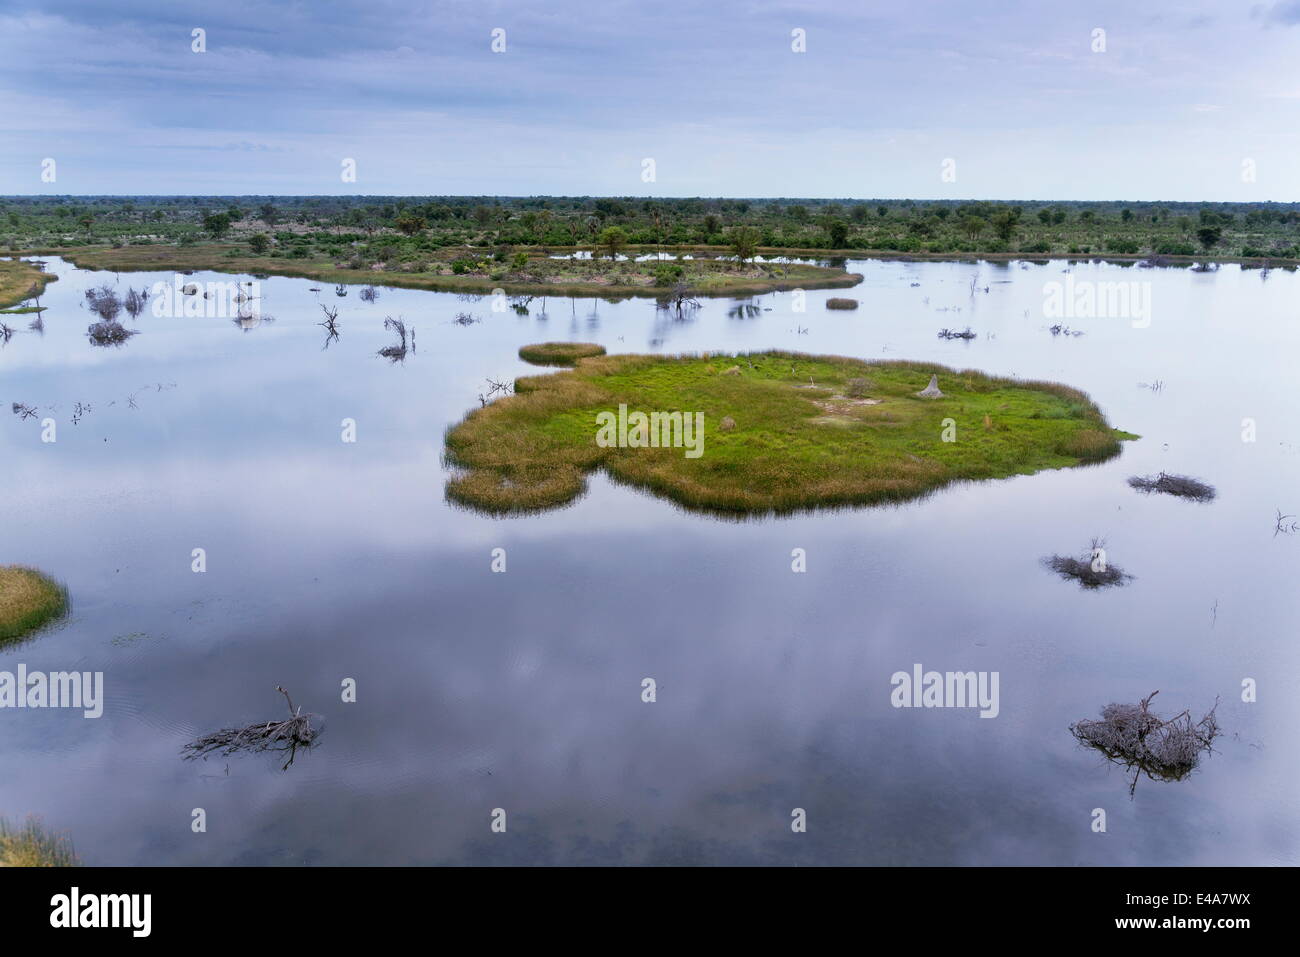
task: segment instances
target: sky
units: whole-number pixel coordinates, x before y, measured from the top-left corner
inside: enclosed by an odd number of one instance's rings
[[[689,0],[576,2],[572,0],[0,0],[0,194],[158,194],[589,195],[1074,200],[1300,201],[1300,0],[910,0]],[[53,158],[54,182],[43,179]]]

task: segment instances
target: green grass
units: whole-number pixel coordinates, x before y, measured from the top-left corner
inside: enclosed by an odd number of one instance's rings
[[[604,347],[593,343],[565,342],[550,342],[523,346],[519,350],[520,359],[536,365],[558,365],[571,366],[582,358],[604,355],[606,351]]]
[[[0,867],[72,867],[80,864],[70,840],[64,836],[50,833],[34,820],[29,819],[22,827],[11,826],[4,818],[0,818]]]
[[[447,462],[462,469],[446,486],[449,499],[492,514],[527,512],[567,504],[584,492],[587,474],[601,468],[615,479],[655,492],[693,510],[739,515],[899,501],[923,495],[954,481],[991,479],[1101,461],[1119,453],[1121,439],[1133,437],[1112,429],[1085,393],[1057,383],[1011,380],[924,363],[863,360],[773,351],[739,356],[606,356],[580,359],[572,371],[518,378],[514,394],[474,411],[446,434]],[[704,443],[701,457],[687,459],[682,448],[603,448],[596,443],[597,413],[617,410],[621,402],[631,411],[704,413]],[[936,373],[945,399],[916,397]],[[948,419],[955,428],[954,441],[943,441]],[[733,419],[734,427],[723,429],[723,418]]]
[[[14,306],[36,295],[40,295],[48,283],[57,279],[29,261],[12,259],[0,261],[0,308],[9,311],[8,307]],[[35,311],[33,309],[11,310],[17,312]]]
[[[180,272],[206,270],[227,273],[301,277],[329,284],[369,284],[466,293],[490,293],[499,288],[508,295],[555,296],[594,296],[609,299],[662,296],[668,289],[653,274],[657,263],[556,259],[533,252],[521,268],[493,261],[486,251],[449,248],[427,252],[411,262],[384,262],[383,270],[329,256],[314,248],[306,258],[288,258],[281,255],[255,255],[245,244],[205,243],[191,246],[137,245],[113,248],[87,246],[49,249],[81,268],[119,272],[172,270]],[[746,296],[793,288],[811,289],[855,286],[862,276],[837,267],[801,263],[781,264],[739,264],[723,258],[688,260],[682,279],[697,296]],[[452,262],[472,258],[471,271],[455,275]]]
[[[66,589],[60,584],[37,570],[21,566],[0,566],[0,645],[25,637],[64,615],[68,611],[69,601]]]

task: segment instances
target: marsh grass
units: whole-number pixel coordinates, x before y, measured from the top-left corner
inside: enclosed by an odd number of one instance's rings
[[[0,308],[13,306],[41,295],[46,284],[57,279],[57,276],[47,273],[37,265],[25,260],[0,260]]]
[[[530,256],[524,269],[502,271],[500,263],[486,262],[465,274],[452,273],[452,263],[459,258],[477,259],[483,251],[448,246],[416,271],[382,271],[382,283],[387,286],[467,293],[491,293],[498,288],[510,295],[629,297],[661,297],[665,289],[654,280],[655,262],[620,262],[552,259],[545,255]],[[111,270],[117,272],[171,270],[209,270],[217,272],[293,276],[336,285],[336,295],[347,296],[347,284],[373,285],[377,271],[319,255],[299,260],[252,254],[244,244],[207,243],[193,246],[159,245],[133,245],[120,248],[86,247],[61,247],[53,251],[81,268]],[[689,262],[691,290],[698,296],[756,295],[796,287],[807,289],[851,287],[861,282],[862,276],[840,268],[801,263],[752,265],[742,269],[728,260],[696,259]]]
[[[65,587],[38,571],[24,566],[0,566],[0,645],[29,635],[64,615],[69,610],[69,598]]]
[[[859,302],[857,299],[841,297],[833,297],[826,300],[826,308],[834,310],[856,310],[859,306]]]
[[[1118,454],[1124,433],[1113,430],[1084,392],[1056,383],[1011,380],[919,362],[877,361],[773,351],[737,356],[597,356],[581,359],[572,371],[518,378],[514,393],[470,413],[446,433],[446,462],[461,470],[446,486],[450,500],[492,514],[525,513],[568,503],[584,492],[587,474],[600,468],[615,480],[667,497],[685,508],[735,516],[901,501],[921,496],[954,481],[998,478],[1096,461]],[[596,445],[596,414],[623,404],[630,410],[703,413],[705,438],[702,456],[686,459],[682,447],[604,448]],[[938,374],[945,396],[937,400],[916,398],[931,376]],[[943,442],[945,418],[956,422],[957,441]],[[738,424],[724,430],[724,417]]]
[[[51,833],[45,829],[34,819],[30,819],[21,826],[11,825],[5,818],[0,818],[0,867],[64,867],[79,866],[80,862],[76,855],[71,842],[66,836]]]
[[[572,342],[549,342],[524,346],[519,349],[519,357],[525,361],[535,365],[557,365],[570,366],[575,364],[579,359],[603,355],[607,352],[604,347],[594,343]]]

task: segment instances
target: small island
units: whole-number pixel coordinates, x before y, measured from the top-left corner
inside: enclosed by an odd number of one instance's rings
[[[1085,392],[1057,383],[1008,379],[920,362],[882,361],[772,351],[752,354],[681,356],[626,355],[574,357],[572,370],[517,379],[514,393],[473,411],[446,433],[447,462],[461,471],[446,485],[449,500],[492,514],[526,513],[570,503],[585,491],[587,473],[603,468],[612,478],[659,494],[688,509],[737,516],[908,500],[956,481],[993,479],[1102,461],[1119,453],[1121,441],[1135,436],[1113,429]],[[567,343],[544,343],[519,351],[563,356]]]
[[[48,283],[58,278],[44,271],[41,266],[30,261],[17,259],[0,260],[0,311],[12,313],[32,312],[37,311],[35,307],[12,308],[25,301],[40,296]]]
[[[0,566],[0,646],[29,635],[65,614],[69,606],[67,591],[62,585],[37,570],[23,566]]]
[[[368,284],[439,291],[488,294],[499,290],[511,296],[592,296],[610,299],[666,296],[674,287],[684,286],[697,296],[747,296],[797,288],[808,289],[851,287],[861,282],[863,277],[840,266],[762,261],[753,249],[739,256],[722,251],[693,250],[662,255],[622,247],[585,250],[575,247],[547,250],[503,248],[441,248],[401,262],[391,259],[372,260],[350,250],[303,248],[303,255],[288,258],[236,244],[196,245],[137,245],[118,248],[78,247],[51,250],[81,268],[119,272],[171,270],[184,273],[206,270],[228,273],[298,277],[331,284]]]

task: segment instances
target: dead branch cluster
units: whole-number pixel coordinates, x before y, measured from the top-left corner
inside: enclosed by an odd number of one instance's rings
[[[976,338],[977,334],[968,327],[961,331],[949,329],[945,327],[938,334],[939,338],[950,340],[954,339],[971,340]]]
[[[394,363],[403,361],[409,352],[414,352],[415,347],[414,330],[409,330],[401,318],[387,317],[384,324],[385,329],[396,333],[399,337],[399,343],[382,348],[378,354]]]
[[[1133,488],[1146,493],[1162,493],[1201,502],[1207,502],[1213,500],[1216,494],[1214,487],[1191,477],[1171,474],[1161,471],[1157,476],[1133,476],[1128,479],[1128,484]]]
[[[1070,730],[1080,744],[1098,751],[1108,760],[1134,773],[1129,789],[1131,797],[1142,773],[1152,780],[1175,781],[1184,779],[1196,768],[1202,754],[1213,752],[1213,742],[1220,732],[1216,717],[1218,700],[1210,711],[1194,722],[1188,709],[1166,720],[1151,712],[1149,704],[1159,691],[1155,691],[1135,705],[1112,703],[1102,709],[1100,720],[1082,720],[1070,726]]]
[[[1081,558],[1070,556],[1054,555],[1043,559],[1044,564],[1063,579],[1078,581],[1083,588],[1094,588],[1122,585],[1134,577],[1117,566],[1109,563],[1105,556],[1104,541],[1099,538],[1094,538],[1088,552]]]
[[[284,694],[288,704],[290,717],[281,721],[269,721],[240,727],[228,728],[202,736],[183,747],[184,758],[191,760],[217,753],[227,756],[240,752],[288,751],[288,756],[281,769],[286,769],[292,764],[298,747],[311,748],[319,732],[311,722],[320,716],[302,712],[301,707],[295,707],[285,688],[278,686],[274,689]]]

